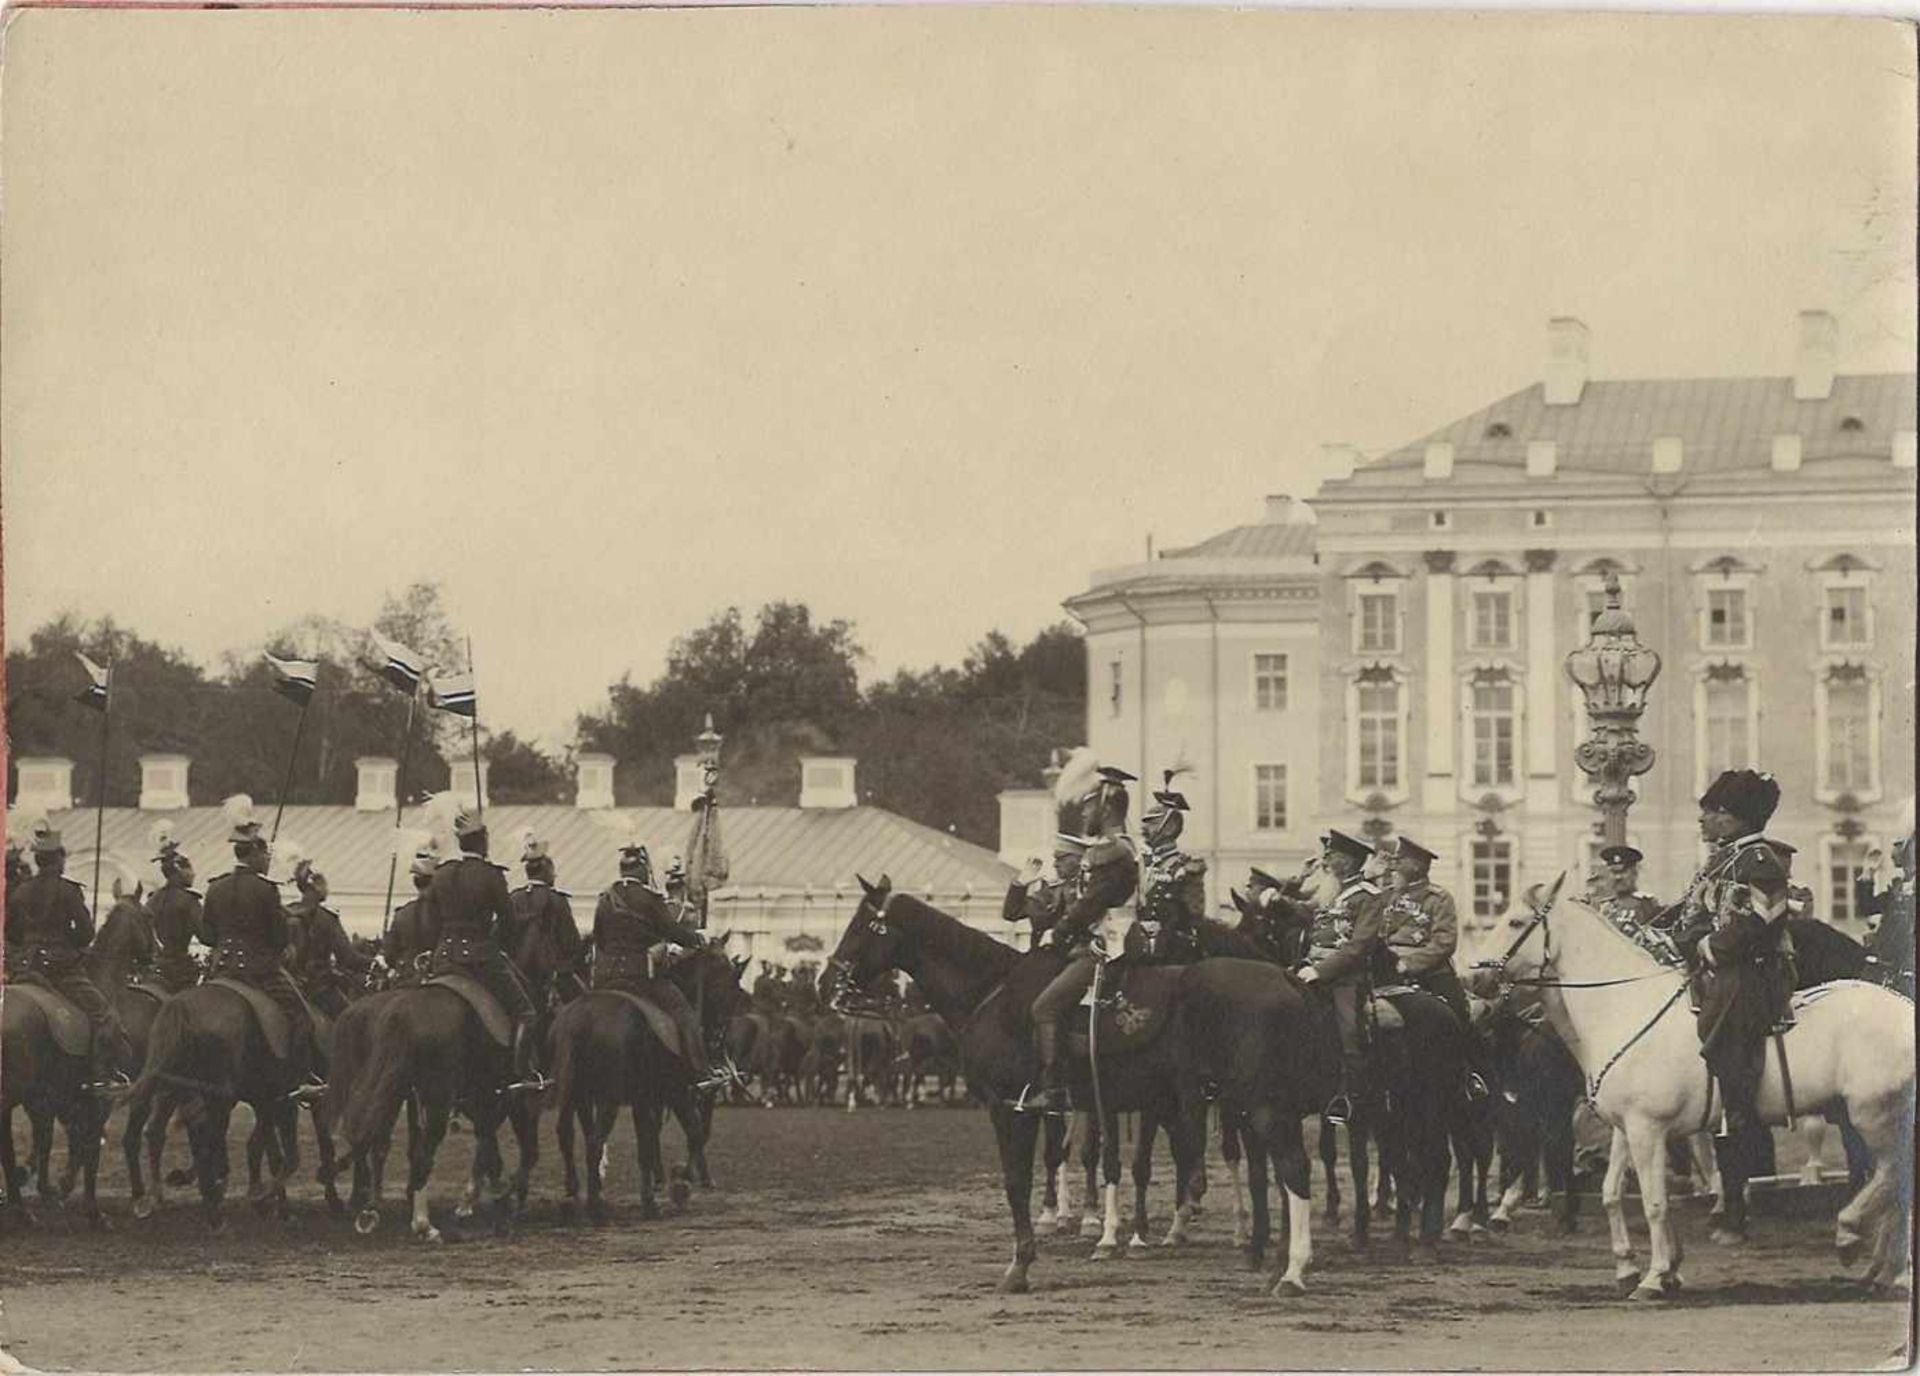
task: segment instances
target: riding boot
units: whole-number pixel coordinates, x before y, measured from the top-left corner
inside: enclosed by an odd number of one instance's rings
[[[1069,1097],[1064,1081],[1064,1071],[1058,1054],[1059,1024],[1048,1018],[1035,1023],[1034,1038],[1037,1064],[1036,1081],[1040,1087],[1038,1093],[1034,1093],[1034,1083],[1029,1084],[1014,1104],[1018,1111],[1062,1115],[1070,1111]]]
[[[524,1018],[515,1022],[512,1049],[513,1078],[517,1084],[538,1084],[544,1082],[533,1066],[534,1039],[532,1019]]]

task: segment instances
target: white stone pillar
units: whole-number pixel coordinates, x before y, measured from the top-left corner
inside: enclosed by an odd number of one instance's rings
[[[1451,813],[1454,809],[1455,744],[1458,728],[1455,712],[1454,633],[1454,556],[1452,551],[1429,551],[1425,556],[1427,566],[1425,619],[1426,655],[1426,774],[1423,803],[1427,813]]]

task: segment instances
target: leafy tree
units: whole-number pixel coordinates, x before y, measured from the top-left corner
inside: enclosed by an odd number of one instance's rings
[[[483,755],[489,765],[488,792],[493,801],[504,804],[531,804],[560,803],[568,801],[572,776],[567,764],[508,731],[501,731],[483,745]]]

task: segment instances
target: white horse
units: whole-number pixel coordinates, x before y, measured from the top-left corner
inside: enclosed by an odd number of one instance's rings
[[[1635,1299],[1656,1298],[1681,1287],[1681,1247],[1668,1215],[1665,1143],[1700,1131],[1719,1102],[1704,1067],[1686,997],[1685,972],[1661,964],[1582,901],[1571,898],[1547,902],[1509,950],[1501,977],[1512,985],[1539,988],[1549,1020],[1582,1067],[1595,1108],[1616,1132],[1604,1195],[1619,1282]],[[1795,1113],[1812,1114],[1843,1106],[1874,1157],[1872,1174],[1839,1215],[1835,1239],[1844,1263],[1851,1263],[1871,1236],[1873,1258],[1866,1279],[1879,1285],[1910,1284],[1894,1173],[1910,1170],[1915,1054],[1913,1005],[1877,985],[1849,980],[1826,985],[1801,1008],[1785,1040]],[[1638,1179],[1650,1236],[1650,1264],[1643,1278],[1636,1267],[1619,1190],[1630,1158]],[[1785,1124],[1789,1112],[1778,1061],[1770,1049],[1757,1103],[1769,1125]]]

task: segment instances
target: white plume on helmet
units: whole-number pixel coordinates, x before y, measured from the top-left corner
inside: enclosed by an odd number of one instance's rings
[[[1054,787],[1055,804],[1064,805],[1077,801],[1090,791],[1096,779],[1099,766],[1097,757],[1091,746],[1082,746],[1074,749],[1063,765]]]
[[[274,873],[283,877],[282,882],[291,882],[297,879],[303,866],[311,865],[312,858],[308,848],[300,841],[291,837],[282,837],[272,845],[271,868]]]
[[[234,794],[224,800],[221,806],[222,816],[229,829],[227,840],[237,843],[258,839],[260,824],[255,812],[254,803],[249,794]]]
[[[456,823],[461,810],[459,797],[450,791],[428,796],[421,808],[421,819],[437,847],[446,855],[457,855],[459,851]]]

